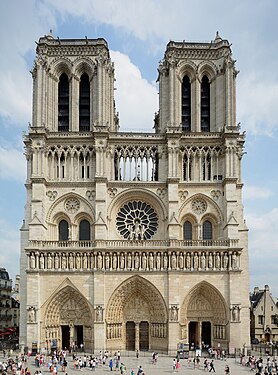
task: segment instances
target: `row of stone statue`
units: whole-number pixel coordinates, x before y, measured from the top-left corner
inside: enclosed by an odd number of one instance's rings
[[[180,270],[210,270],[231,269],[236,270],[239,266],[239,256],[238,252],[226,252],[222,253],[218,252],[179,252],[173,251],[171,252],[137,252],[103,253],[99,252],[83,253],[75,252],[65,253],[47,253],[31,252],[29,255],[29,268],[34,270],[39,269],[58,270],[62,269],[73,270],[79,269],[88,270],[159,270],[165,269]]]

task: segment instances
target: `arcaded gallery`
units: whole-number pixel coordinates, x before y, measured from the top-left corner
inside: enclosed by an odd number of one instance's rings
[[[116,67],[111,60],[107,42],[103,39],[56,39],[50,34],[39,39],[33,69],[33,106],[32,121],[24,139],[27,168],[25,216],[21,230],[21,312],[20,347],[51,350],[83,345],[86,351],[111,350],[146,350],[175,353],[180,342],[197,348],[206,345],[232,350],[249,344],[248,232],[243,214],[241,165],[245,139],[236,118],[236,69],[229,42],[217,35],[213,41],[206,43],[169,41],[158,67],[159,105],[149,132],[122,132],[114,96]]]

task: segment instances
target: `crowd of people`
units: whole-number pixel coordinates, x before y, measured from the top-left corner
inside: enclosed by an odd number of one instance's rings
[[[257,358],[255,356],[251,356],[247,357],[243,356],[241,358],[241,362],[242,366],[245,366],[250,368],[255,374],[256,375],[271,375],[278,374],[278,362],[276,358],[268,356],[265,360],[261,357]]]

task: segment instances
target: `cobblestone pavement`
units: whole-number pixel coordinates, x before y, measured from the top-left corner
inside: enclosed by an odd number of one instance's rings
[[[126,368],[125,375],[130,375],[132,370],[137,374],[137,370],[140,365],[142,366],[145,375],[154,375],[175,373],[172,369],[172,361],[173,357],[162,355],[158,356],[158,362],[156,365],[152,364],[150,353],[140,354],[138,359],[133,355],[121,357],[121,362],[125,364]],[[250,374],[250,369],[242,367],[239,363],[239,359],[229,358],[225,360],[214,360],[215,366],[216,374],[225,374],[224,369],[227,363],[230,368],[230,374],[233,375]],[[178,373],[183,374],[198,374],[205,373],[203,363],[203,357],[200,363],[200,367],[194,369],[192,361],[190,363],[185,359],[181,359],[181,366]],[[92,373],[93,371],[89,368],[85,368],[81,370],[74,370],[72,357],[67,357],[68,364],[67,373],[69,375],[77,375],[78,372],[82,372],[83,375]],[[94,372],[96,375],[101,374],[112,373],[107,365],[101,365],[103,366],[98,366]],[[34,375],[35,371],[39,369],[34,365],[34,357],[30,357],[27,362],[27,365],[31,371],[31,375]],[[51,374],[45,365],[42,369],[42,375]],[[59,366],[58,375],[64,374]],[[0,356],[0,361],[3,361],[3,356]],[[119,374],[119,371],[112,371]],[[82,353],[81,358],[84,357]],[[13,357],[15,357],[14,353]]]

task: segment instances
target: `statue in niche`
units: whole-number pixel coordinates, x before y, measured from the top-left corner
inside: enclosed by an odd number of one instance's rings
[[[164,253],[163,262],[163,267],[164,269],[168,269],[168,254],[166,253]]]
[[[52,269],[52,259],[51,254],[48,254],[47,259],[47,267],[48,269]]]
[[[132,225],[131,224],[128,226],[129,234],[128,240],[129,238],[129,240],[133,240],[134,238],[134,234]]]
[[[121,253],[120,258],[120,269],[124,269],[125,267],[125,260],[124,253]]]
[[[201,257],[201,263],[200,261],[201,265],[200,266],[203,271],[206,267],[206,259],[205,254],[203,251]]]
[[[228,268],[228,262],[229,260],[227,252],[225,252],[223,258],[223,268],[226,269]]]
[[[195,251],[194,256],[194,269],[198,269],[199,264],[197,263],[199,263],[198,260],[198,255]]]
[[[62,269],[66,269],[67,264],[67,260],[65,254],[64,253],[62,254],[61,267]]]
[[[215,259],[215,268],[218,269],[220,268],[220,255],[217,251]]]
[[[95,260],[94,255],[92,252],[90,255],[90,263],[89,267],[92,269],[94,269],[95,265]]]
[[[235,251],[232,255],[232,269],[237,269],[238,267],[237,259],[237,255]]]
[[[170,319],[173,321],[177,321],[178,319],[178,310],[177,306],[171,306],[170,315]]]
[[[109,253],[106,253],[105,256],[105,268],[107,271],[110,267],[110,258]]]
[[[182,269],[184,268],[184,259],[183,254],[181,251],[179,254],[179,268]]]
[[[44,255],[42,254],[41,253],[39,261],[40,265],[40,269],[44,269]]]
[[[112,263],[112,267],[115,271],[117,268],[117,256],[115,252],[113,255]]]
[[[56,252],[54,259],[54,268],[57,269],[59,268],[59,257],[57,253]]]
[[[81,263],[79,252],[76,257],[76,268],[79,269],[80,269]]]
[[[213,268],[213,258],[212,253],[209,253],[208,260],[208,268],[211,269]]]
[[[142,255],[142,269],[145,270],[146,270],[147,266],[147,259],[145,251]]]
[[[233,306],[232,311],[232,319],[234,322],[238,322],[239,320],[239,314],[240,310],[238,305],[234,305],[236,306]]]
[[[127,267],[130,271],[132,268],[132,258],[131,253],[128,253],[127,260]]]
[[[177,267],[176,253],[174,252],[173,251],[171,258],[171,268],[175,270]]]
[[[102,256],[100,252],[99,251],[97,258],[97,269],[100,270],[102,269]]]
[[[28,310],[28,320],[31,324],[32,323],[36,321],[36,312],[34,307],[30,307]]]
[[[156,269],[160,270],[161,266],[161,255],[159,251],[156,256]]]
[[[189,269],[191,268],[191,258],[189,253],[187,253],[186,262],[186,268]]]
[[[150,253],[149,258],[149,269],[152,270],[153,270],[154,266],[154,260],[153,255],[154,254]]]
[[[70,253],[69,258],[69,269],[73,269],[74,267],[74,261],[72,253]]]
[[[101,306],[97,306],[95,309],[95,318],[96,322],[102,322],[103,320],[103,308]]]
[[[139,257],[138,253],[135,254],[134,263],[134,268],[138,270],[139,266]]]
[[[87,253],[84,253],[83,258],[83,269],[87,269],[88,267],[88,262]]]
[[[35,269],[35,257],[33,251],[30,256],[30,267],[31,269]]]

